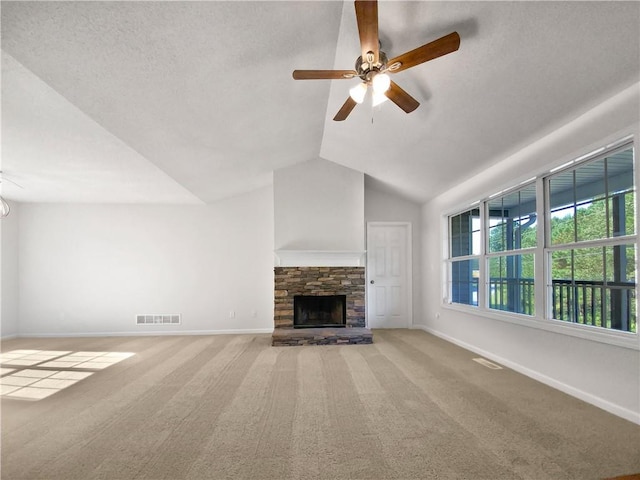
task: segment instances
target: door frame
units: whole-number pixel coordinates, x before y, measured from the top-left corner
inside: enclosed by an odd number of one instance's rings
[[[407,323],[406,328],[412,328],[413,324],[413,283],[412,260],[412,226],[411,222],[397,221],[370,221],[366,223],[366,248],[365,273],[366,280],[365,299],[367,307],[365,310],[365,325],[369,329],[369,293],[370,277],[368,261],[368,257],[370,234],[370,227],[387,226],[404,227],[406,232],[406,242],[405,246],[406,252],[406,277],[407,292],[406,299]]]

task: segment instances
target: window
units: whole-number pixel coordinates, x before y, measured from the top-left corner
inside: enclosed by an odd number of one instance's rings
[[[633,147],[627,146],[551,176],[546,180],[549,199],[548,217],[549,247],[547,253],[551,270],[547,287],[550,299],[550,315],[553,319],[631,332],[637,332],[636,318],[635,199]]]
[[[488,308],[531,315],[535,314],[534,264],[536,240],[536,193],[535,184],[531,184],[512,192],[486,201],[488,224],[488,304]]]
[[[450,255],[453,259],[450,266],[449,289],[451,302],[456,303],[478,306],[479,257],[481,245],[480,214],[479,208],[475,208],[454,216],[450,217]]]
[[[636,191],[634,179],[634,150],[632,144],[619,142],[613,149],[600,148],[597,152],[573,161],[547,176],[541,176],[510,190],[505,190],[460,213],[449,216],[448,297],[449,303],[473,306],[486,311],[499,311],[626,332],[637,333],[636,270],[637,240],[635,220],[636,216]],[[544,198],[537,198],[537,192],[544,193]]]

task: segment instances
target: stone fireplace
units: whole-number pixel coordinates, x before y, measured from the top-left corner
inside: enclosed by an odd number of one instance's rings
[[[275,267],[274,318],[274,328],[294,328],[294,297],[299,296],[330,296],[341,295],[346,297],[346,316],[345,327],[365,327],[365,267],[308,267]]]
[[[364,174],[321,158],[316,158],[294,164],[274,171],[273,176],[274,206],[274,258],[275,276],[273,345],[290,345],[371,343],[371,331],[365,328],[365,221]],[[316,305],[320,311],[313,313],[315,325],[308,325],[304,328],[295,328],[295,296],[327,297],[332,296],[344,296],[344,317],[339,325],[332,325],[334,313],[320,299]]]
[[[274,307],[274,331],[271,343],[275,346],[319,344],[343,344],[372,343],[371,331],[365,328],[365,266],[275,266],[274,271],[275,276]]]

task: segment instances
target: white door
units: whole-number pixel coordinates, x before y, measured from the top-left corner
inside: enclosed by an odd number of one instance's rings
[[[367,265],[366,269],[367,283],[367,316],[369,328],[408,328],[411,324],[411,229],[410,223],[384,222],[372,222],[367,224]]]

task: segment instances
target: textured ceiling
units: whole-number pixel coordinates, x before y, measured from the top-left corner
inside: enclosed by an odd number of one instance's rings
[[[640,2],[379,2],[381,48],[391,57],[458,30],[462,41],[459,51],[394,75],[394,80],[422,104],[408,116],[389,101],[376,109],[360,104],[345,122],[331,121],[356,81],[293,81],[292,69],[351,69],[359,51],[353,2],[276,1],[239,2],[2,2],[2,169],[5,180],[13,180],[25,188],[2,182],[3,196],[20,201],[130,202],[135,203],[208,203],[270,184],[273,170],[320,157],[366,173],[371,182],[419,202],[430,199],[640,80]]]

